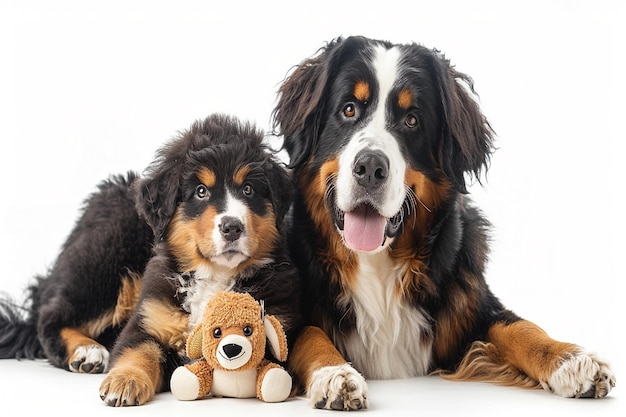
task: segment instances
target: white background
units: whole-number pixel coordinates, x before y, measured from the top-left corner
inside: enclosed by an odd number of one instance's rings
[[[0,290],[18,299],[35,274],[46,273],[78,215],[81,203],[99,181],[114,173],[145,169],[158,147],[196,120],[212,112],[231,112],[268,130],[278,87],[290,69],[335,37],[357,34],[399,42],[413,41],[442,50],[457,68],[473,77],[483,110],[498,135],[488,179],[471,187],[471,194],[495,226],[488,283],[505,304],[521,316],[533,320],[558,339],[578,343],[610,359],[619,375],[612,405],[621,394],[624,362],[620,344],[624,334],[625,216],[623,203],[624,127],[624,61],[626,16],[621,1],[529,1],[512,3],[500,1],[328,1],[291,2],[133,1],[0,1]],[[536,397],[516,397],[512,410]],[[497,388],[482,388],[486,405]],[[0,385],[7,376],[0,370]]]

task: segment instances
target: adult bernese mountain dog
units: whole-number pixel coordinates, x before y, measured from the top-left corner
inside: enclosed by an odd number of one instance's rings
[[[139,405],[150,401],[156,393],[169,388],[169,378],[174,369],[183,363],[186,333],[200,322],[207,300],[218,291],[225,290],[248,293],[265,304],[267,312],[280,320],[290,341],[301,327],[299,281],[283,237],[283,221],[293,194],[293,185],[285,167],[264,142],[263,133],[251,125],[229,116],[216,114],[197,122],[160,149],[143,177],[133,173],[105,181],[87,200],[83,211],[51,270],[30,288],[29,316],[23,322],[20,312],[5,299],[0,305],[0,357],[46,358],[55,366],[78,373],[108,372],[100,387],[101,399],[110,406]]]
[[[366,379],[409,378],[436,372],[452,380],[488,381],[522,387],[542,387],[564,397],[605,397],[616,382],[608,364],[574,344],[555,341],[536,325],[507,310],[490,290],[485,280],[489,223],[467,196],[467,180],[478,179],[487,168],[493,148],[494,133],[478,107],[471,78],[455,69],[441,53],[416,44],[397,44],[358,36],[332,40],[315,55],[298,64],[280,87],[274,114],[275,132],[283,137],[297,186],[290,237],[291,252],[304,280],[303,303],[308,327],[302,332],[290,354],[290,366],[317,408],[348,410],[368,407]]]

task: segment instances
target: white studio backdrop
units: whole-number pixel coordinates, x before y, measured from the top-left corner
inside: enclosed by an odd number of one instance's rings
[[[363,35],[399,42],[413,41],[441,50],[459,70],[473,77],[482,108],[497,134],[497,147],[487,179],[469,189],[494,225],[488,283],[506,305],[522,316],[535,321],[557,338],[577,342],[606,355],[618,367],[618,337],[624,326],[625,231],[623,202],[624,118],[624,7],[622,1],[530,1],[519,3],[488,1],[259,2],[159,1],[0,1],[0,289],[19,300],[34,275],[46,272],[77,217],[82,202],[100,181],[112,174],[145,169],[157,148],[196,120],[214,112],[233,113],[270,131],[270,118],[279,85],[291,68],[336,36]]]

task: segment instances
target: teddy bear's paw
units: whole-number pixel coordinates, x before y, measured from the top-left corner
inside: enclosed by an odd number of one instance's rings
[[[172,393],[178,400],[189,401],[197,399],[199,395],[200,385],[198,378],[195,374],[185,367],[181,366],[176,369],[173,373],[170,382],[170,388]]]
[[[260,390],[260,399],[266,402],[280,402],[284,401],[289,397],[292,387],[292,380],[288,372],[281,368],[272,368],[265,373]]]
[[[98,344],[94,344],[92,345],[78,346],[68,360],[68,367],[71,372],[82,373],[102,373],[108,365],[109,359],[109,353],[106,348]]]
[[[100,387],[100,397],[107,405],[116,407],[127,406],[136,406],[141,405],[151,400],[155,394],[156,386],[156,381],[151,380],[148,374],[137,366],[119,366],[113,368],[104,379]]]
[[[587,353],[581,350],[563,360],[560,366],[553,372],[548,381],[542,383],[543,388],[556,394],[565,397],[601,398],[606,396],[615,385],[615,377],[609,365],[605,362],[599,359],[596,355]]]
[[[344,410],[346,411],[363,409],[368,407],[368,402],[367,398],[368,392],[367,385],[364,377],[349,364],[345,364],[340,366],[329,366],[318,369],[313,373],[308,392],[314,407],[321,409]]]

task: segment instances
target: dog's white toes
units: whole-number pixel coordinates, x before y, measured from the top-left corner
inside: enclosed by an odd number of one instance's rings
[[[344,410],[346,411],[363,409],[368,407],[368,401],[367,397],[368,393],[366,382],[362,375],[349,364],[338,366],[332,366],[324,367],[314,372],[311,383],[308,390],[308,394],[314,407],[321,409]]]
[[[101,373],[105,371],[109,361],[109,353],[106,348],[100,345],[91,345],[87,346],[81,346],[77,347],[68,362],[69,368],[70,371],[80,373]]]
[[[615,377],[609,365],[605,362],[599,359],[596,355],[580,351],[575,354],[565,359],[561,365],[551,376],[547,383],[542,384],[544,388],[564,397],[589,398],[601,398],[606,396],[615,385]]]

